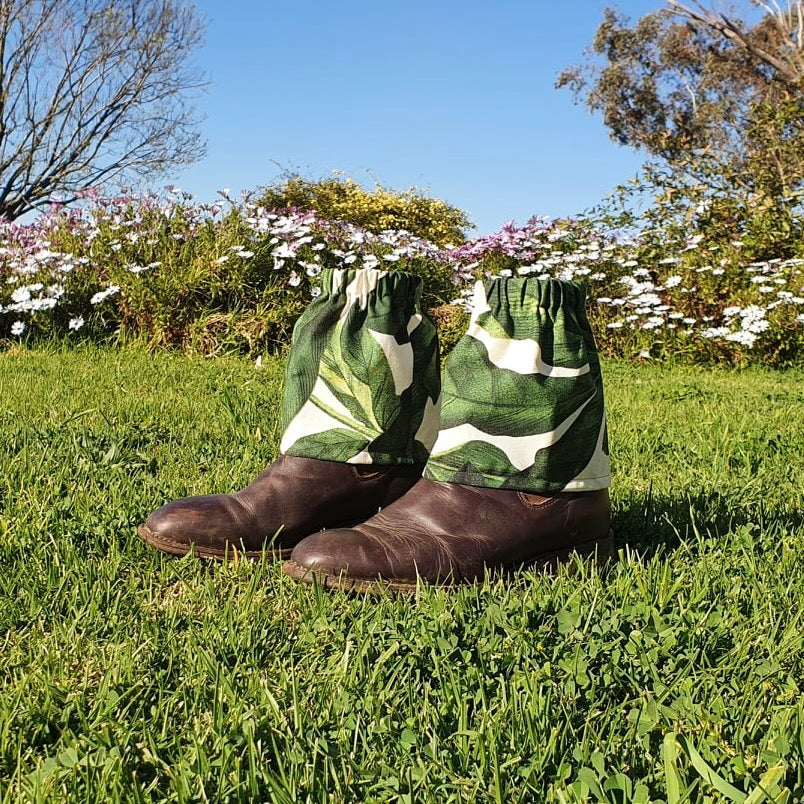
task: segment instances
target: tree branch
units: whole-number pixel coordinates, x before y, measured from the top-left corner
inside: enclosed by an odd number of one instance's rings
[[[770,66],[787,82],[797,86],[804,77],[800,71],[749,40],[744,31],[734,22],[724,15],[716,16],[707,10],[697,0],[692,0],[698,12],[678,0],[667,0],[668,4],[674,12],[691,20],[716,31],[757,59]]]
[[[153,175],[196,158],[203,150],[196,131],[192,107],[186,103],[188,94],[204,86],[203,76],[186,65],[192,49],[201,40],[201,22],[196,10],[175,0],[0,0],[0,214],[11,218],[43,204],[53,191],[72,192],[116,177]]]

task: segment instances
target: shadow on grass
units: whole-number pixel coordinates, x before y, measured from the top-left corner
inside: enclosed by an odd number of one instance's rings
[[[647,493],[613,501],[612,512],[612,523],[617,548],[628,547],[647,557],[675,550],[682,541],[717,538],[746,526],[762,531],[771,528],[793,532],[804,527],[804,511],[781,508],[777,501],[760,500],[748,502],[733,494],[725,494],[717,490],[693,491],[673,497],[655,494],[651,488]]]

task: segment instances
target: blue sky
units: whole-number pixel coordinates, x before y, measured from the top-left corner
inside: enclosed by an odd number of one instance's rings
[[[553,88],[559,70],[580,61],[602,16],[605,0],[505,0],[498,2],[435,0],[314,2],[310,0],[197,0],[196,5],[207,19],[206,45],[197,55],[212,84],[197,105],[206,118],[202,128],[208,156],[176,177],[176,183],[205,202],[224,186],[236,193],[272,182],[285,170],[296,170],[310,178],[326,177],[337,169],[370,186],[375,181],[400,190],[415,185],[466,210],[482,235],[493,231],[510,218],[522,223],[533,214],[556,216],[575,214],[598,202],[611,188],[633,175],[642,160],[639,154],[612,143],[601,121],[573,103],[571,92]],[[634,19],[663,5],[661,0],[624,0],[615,4]]]

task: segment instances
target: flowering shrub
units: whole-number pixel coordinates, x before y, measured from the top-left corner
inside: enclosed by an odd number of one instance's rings
[[[402,192],[390,190],[377,184],[373,190],[367,190],[352,179],[335,177],[312,182],[297,175],[290,175],[283,182],[264,189],[258,203],[267,209],[286,209],[315,210],[321,218],[332,220],[344,220],[373,231],[394,230],[402,229],[440,245],[463,243],[466,239],[464,232],[471,225],[464,212],[440,199],[431,198],[413,188]]]
[[[662,248],[661,233],[654,230],[619,238],[584,220],[552,221],[535,217],[522,228],[507,223],[498,233],[471,241],[450,254],[462,282],[483,275],[530,275],[586,281],[591,305],[590,316],[600,349],[606,354],[645,358],[672,355],[686,356],[696,360],[740,362],[753,358],[774,366],[796,361],[804,352],[804,242],[800,256],[746,262],[741,241],[732,241],[727,249],[707,244],[699,234],[688,238],[670,254]]]
[[[204,354],[269,349],[287,341],[294,322],[316,290],[315,279],[324,267],[402,267],[425,277],[425,305],[436,306],[453,296],[452,271],[434,244],[401,231],[373,233],[347,223],[322,220],[313,212],[278,212],[265,209],[248,197],[236,203],[224,190],[219,204],[198,204],[174,187],[165,200],[153,195],[107,199],[92,197],[83,209],[70,211],[55,206],[31,225],[0,224],[0,335],[77,333],[94,337],[106,335],[144,339],[150,345],[169,345]]]
[[[664,240],[656,229],[622,237],[588,220],[531,219],[525,226],[505,225],[500,231],[451,248],[400,230],[372,231],[349,222],[324,219],[315,212],[270,210],[250,196],[234,201],[225,190],[217,204],[198,204],[174,187],[167,196],[102,198],[91,196],[80,210],[55,207],[29,225],[0,224],[0,338],[13,339],[44,336],[141,338],[151,345],[169,345],[208,355],[226,351],[257,352],[286,343],[295,320],[317,290],[315,279],[324,267],[379,267],[411,271],[425,278],[425,306],[437,309],[436,317],[446,328],[444,345],[448,350],[466,321],[460,309],[475,279],[496,274],[577,279],[588,284],[591,320],[601,352],[644,359],[675,355],[697,360],[740,362],[752,359],[776,366],[798,361],[804,351],[804,243],[794,244],[786,257],[753,260],[751,250],[738,240],[712,244],[696,233],[683,240]]]

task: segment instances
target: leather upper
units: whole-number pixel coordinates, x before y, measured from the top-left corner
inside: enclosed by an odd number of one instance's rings
[[[349,529],[332,530],[307,537],[292,551],[291,563],[314,572],[370,580],[379,578],[415,583],[417,576],[431,582],[450,580],[454,582],[481,577],[486,567],[510,567],[528,563],[582,544],[606,538],[609,533],[609,508],[608,491],[560,493],[544,496],[521,492],[441,482],[422,478],[407,494],[365,522]]]
[[[228,546],[247,551],[261,551],[265,546],[291,547],[304,537],[322,529],[356,523],[369,517],[404,493],[416,482],[422,471],[422,465],[381,466],[350,464],[294,456],[282,455],[246,488],[235,493],[189,497],[172,502],[158,509],[146,520],[145,527],[161,539],[181,545],[195,545],[223,553]]]

